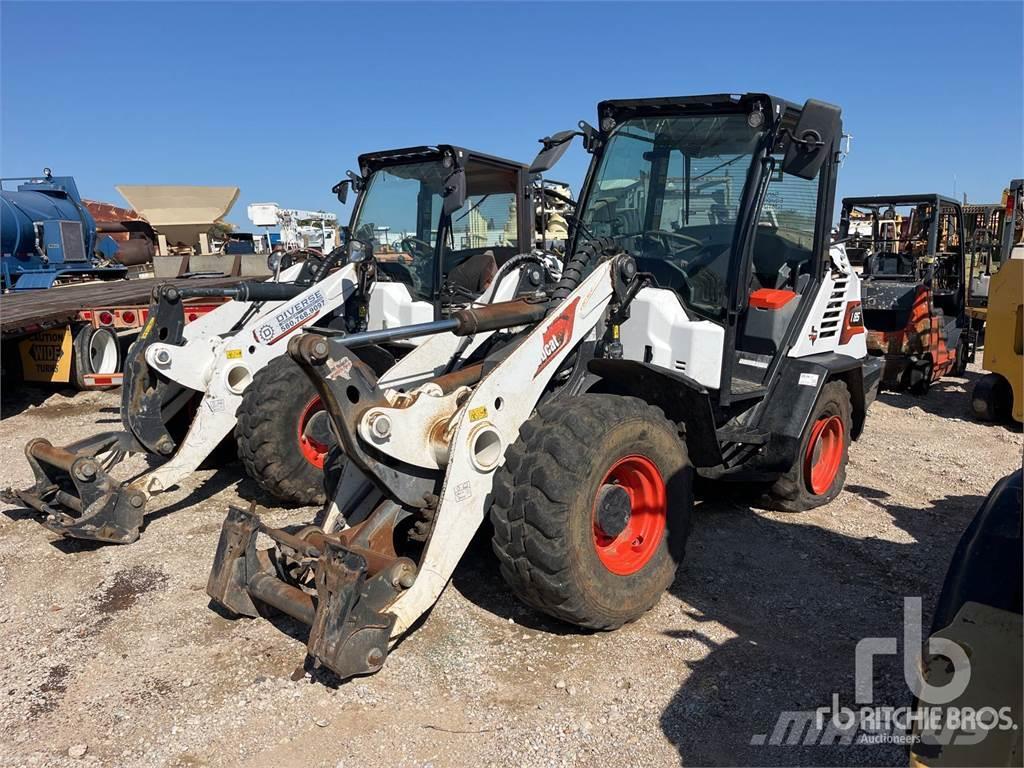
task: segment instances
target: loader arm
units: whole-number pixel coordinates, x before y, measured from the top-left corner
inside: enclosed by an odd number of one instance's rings
[[[450,443],[447,469],[431,531],[415,582],[387,610],[397,618],[390,634],[393,641],[398,639],[436,602],[483,520],[496,469],[503,463],[505,452],[518,438],[519,430],[536,407],[554,375],[578,345],[594,331],[613,297],[612,262],[601,264],[571,294],[546,317],[506,359],[487,374],[460,409]]]

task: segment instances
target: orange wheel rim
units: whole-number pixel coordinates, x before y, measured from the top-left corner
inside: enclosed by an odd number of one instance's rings
[[[625,576],[637,573],[649,562],[659,548],[665,531],[667,514],[667,495],[665,483],[656,465],[645,456],[631,455],[617,461],[605,475],[600,488],[615,486],[624,489],[629,499],[628,517],[622,530],[611,535],[602,528],[598,518],[598,499],[595,498],[592,516],[592,537],[595,550],[604,567],[616,575]]]
[[[319,469],[323,469],[329,446],[313,438],[306,433],[307,427],[314,416],[324,410],[319,396],[315,396],[305,407],[300,415],[297,432],[298,442],[300,453],[307,462]]]
[[[845,428],[842,420],[838,415],[819,418],[814,424],[807,447],[805,462],[805,475],[809,490],[816,495],[824,495],[831,488],[841,465],[843,456]]]

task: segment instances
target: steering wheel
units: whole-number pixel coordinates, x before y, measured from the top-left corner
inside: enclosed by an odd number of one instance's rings
[[[418,238],[407,236],[400,241],[401,250],[408,252],[413,259],[409,271],[413,279],[415,289],[422,295],[430,292],[424,290],[424,286],[429,286],[433,283],[434,246],[427,242]]]
[[[401,249],[405,250],[415,257],[426,258],[433,258],[434,247],[428,242],[411,236],[406,236],[400,242]]]
[[[687,235],[671,231],[658,229],[645,231],[642,235],[643,239],[650,239],[656,242],[660,242],[667,253],[672,254],[688,251],[694,248],[703,248],[704,244],[701,240]],[[669,243],[670,240],[681,242],[684,246],[673,248]]]

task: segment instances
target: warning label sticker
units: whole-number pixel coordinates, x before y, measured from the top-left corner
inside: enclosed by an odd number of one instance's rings
[[[47,382],[68,382],[70,378],[72,351],[72,335],[70,326],[59,329],[40,332],[19,342],[19,351],[22,365],[23,377],[26,381]]]
[[[299,297],[288,304],[278,309],[262,323],[253,330],[255,341],[268,345],[272,344],[320,314],[326,303],[325,296],[319,289],[310,294]]]

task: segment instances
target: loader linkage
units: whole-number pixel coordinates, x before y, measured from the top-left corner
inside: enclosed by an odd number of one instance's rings
[[[206,592],[218,603],[237,614],[252,617],[258,616],[257,603],[272,607],[310,626],[308,655],[343,678],[372,673],[381,668],[387,656],[390,636],[396,617],[385,610],[402,590],[412,586],[417,568],[410,559],[396,555],[390,545],[401,508],[396,505],[387,505],[365,522],[332,536],[312,525],[294,533],[264,526],[254,512],[231,508],[223,526]],[[277,543],[277,560],[271,558],[269,550],[257,550],[256,541],[261,532]],[[310,586],[308,572],[312,570],[316,574]]]

